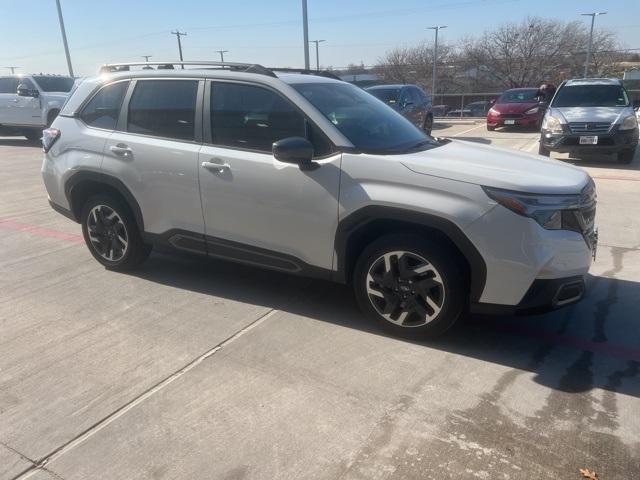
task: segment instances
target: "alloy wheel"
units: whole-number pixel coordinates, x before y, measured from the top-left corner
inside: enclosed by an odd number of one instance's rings
[[[93,248],[102,258],[111,262],[117,262],[123,258],[127,252],[129,241],[128,233],[125,225],[120,215],[111,207],[104,205],[98,205],[93,207],[89,213],[87,220],[87,232]]]
[[[414,253],[406,251],[391,251],[381,256],[372,263],[367,273],[366,282],[366,289],[369,300],[379,315],[393,324],[404,327],[418,327],[428,324],[436,318],[444,306],[445,294],[444,283],[439,273],[433,265],[424,258]]]

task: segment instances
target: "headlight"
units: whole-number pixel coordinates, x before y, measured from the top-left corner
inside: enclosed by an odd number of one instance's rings
[[[525,111],[524,113],[527,114],[533,114],[538,112],[539,111],[539,107],[537,106]]]
[[[563,229],[574,230],[573,225],[566,225],[568,218],[566,218],[565,212],[570,213],[570,211],[580,209],[581,198],[581,194],[557,195],[552,195],[532,194],[516,192],[488,187],[482,187],[487,195],[501,205],[519,215],[533,219],[544,228],[550,230],[558,230]]]
[[[497,115],[499,114],[499,112],[493,108],[491,108],[488,110],[488,114]]]
[[[561,121],[557,118],[550,115],[546,115],[543,120],[542,127],[543,130],[547,130],[553,133],[563,133]]]
[[[621,124],[619,128],[619,130],[629,130],[637,128],[638,124],[636,117],[632,115],[625,118]]]

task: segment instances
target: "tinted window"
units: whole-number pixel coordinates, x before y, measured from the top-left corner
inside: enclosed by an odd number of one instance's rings
[[[629,101],[625,90],[620,85],[577,85],[573,86],[566,86],[557,91],[552,107],[594,107],[598,106],[605,107],[623,107],[629,105]]]
[[[63,77],[41,76],[34,76],[33,78],[43,91],[48,92],[69,92],[73,86],[74,82],[74,79],[70,77]]]
[[[529,90],[513,90],[504,92],[498,99],[496,103],[502,104],[509,103],[531,103],[537,101],[538,93],[538,89],[531,89]]]
[[[291,84],[304,96],[357,148],[364,152],[385,153],[397,153],[418,148],[429,148],[437,145],[435,141],[391,108],[383,104],[363,90],[351,84],[337,83],[313,83]]]
[[[400,88],[377,88],[375,89],[366,90],[377,98],[388,104],[394,104],[398,102],[400,93]]]
[[[95,127],[113,130],[115,128],[119,114],[121,105],[129,84],[128,82],[120,82],[102,88],[90,101],[83,110],[79,117],[88,125]]]
[[[413,102],[414,104],[419,105],[423,104],[425,102],[424,101],[422,97],[418,88],[414,87],[409,89],[410,93],[410,95],[409,100]]]
[[[138,82],[129,103],[127,128],[128,132],[185,140],[192,140],[196,137],[194,127],[197,90],[197,81],[185,80],[144,80]]]
[[[264,88],[247,85],[224,83],[214,83],[211,98],[211,131],[213,144],[272,152],[272,142],[293,136],[306,137],[305,119],[302,114],[280,96],[273,92]]]
[[[17,93],[18,79],[14,77],[9,77],[5,78],[0,78],[0,93],[10,93],[15,94]]]

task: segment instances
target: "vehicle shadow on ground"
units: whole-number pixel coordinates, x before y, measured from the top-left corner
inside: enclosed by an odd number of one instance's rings
[[[631,164],[624,164],[618,163],[616,154],[585,155],[580,157],[559,158],[558,159],[576,166],[583,167],[604,168],[622,170],[640,170],[640,149],[638,149]]]
[[[637,313],[640,308],[640,283],[601,277],[589,277],[587,297],[579,304],[547,314],[527,317],[499,316],[470,316],[457,323],[448,334],[437,340],[407,342],[534,373],[534,380],[546,387],[567,392],[583,392],[598,388],[640,397],[640,383],[636,378],[640,373],[640,327],[637,322]],[[226,262],[185,255],[154,253],[141,269],[129,274],[146,280],[173,287],[255,305],[259,305],[382,336],[389,336],[360,313],[349,287],[319,280],[313,280]]]

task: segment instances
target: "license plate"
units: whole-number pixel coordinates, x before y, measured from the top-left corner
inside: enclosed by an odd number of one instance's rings
[[[505,120],[504,123],[506,125],[513,125],[515,124],[515,120]]]
[[[584,145],[594,145],[598,143],[598,136],[580,136],[579,140],[579,144]]]

